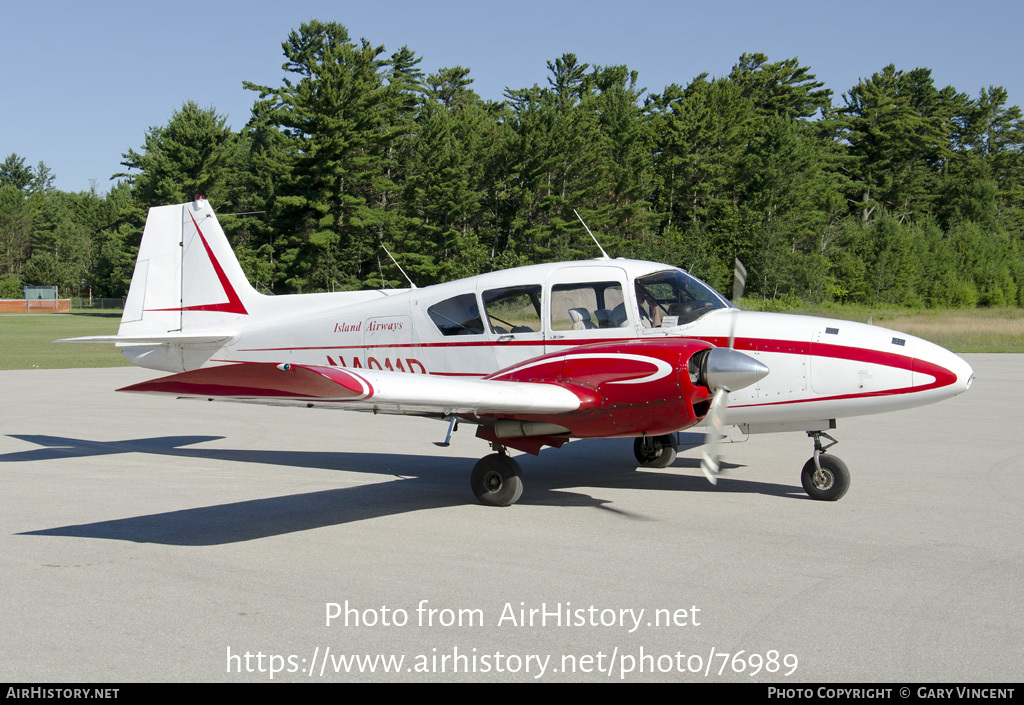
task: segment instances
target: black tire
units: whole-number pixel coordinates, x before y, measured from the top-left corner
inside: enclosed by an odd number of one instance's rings
[[[816,469],[813,457],[806,462],[801,473],[801,482],[808,495],[814,499],[824,501],[836,501],[843,497],[849,489],[850,483],[850,473],[845,463],[837,457],[823,453],[818,456],[823,476],[815,479]]]
[[[638,463],[643,467],[656,468],[666,468],[675,460],[677,453],[675,439],[673,435],[663,435],[652,438],[648,444],[643,437],[634,439],[634,455]]]
[[[523,490],[522,470],[517,462],[510,457],[499,453],[494,453],[479,460],[471,473],[471,487],[476,497],[482,504],[490,506],[511,506],[521,497]]]

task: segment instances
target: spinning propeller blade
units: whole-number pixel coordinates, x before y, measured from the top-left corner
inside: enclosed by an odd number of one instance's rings
[[[734,268],[734,278],[732,304],[738,308],[744,292],[746,282],[747,272],[744,266],[740,260],[736,257]]]
[[[717,484],[717,476],[720,471],[720,445],[725,435],[724,431],[728,406],[728,393],[752,384],[768,374],[768,368],[761,363],[734,350],[739,305],[745,289],[747,272],[741,261],[735,258],[734,279],[732,303],[737,309],[732,312],[727,356],[722,348],[712,350],[708,357],[707,380],[716,388],[706,419],[708,424],[701,464],[702,472],[712,484]],[[724,369],[714,370],[716,362]]]
[[[725,405],[722,401],[728,397],[725,389],[720,389],[715,392],[707,417],[709,425],[705,440],[704,449],[701,462],[701,469],[707,479],[713,484],[717,484],[717,474],[721,470],[718,462],[719,452],[719,446],[724,435],[723,428],[724,420],[722,416]]]

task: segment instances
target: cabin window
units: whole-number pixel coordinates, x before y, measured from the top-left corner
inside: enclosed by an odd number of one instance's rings
[[[480,316],[475,294],[463,294],[437,303],[427,309],[428,315],[441,333],[446,336],[469,335],[483,334],[483,323]]]
[[[579,330],[603,328],[619,328],[628,324],[621,282],[605,281],[554,285],[552,289],[551,298],[551,330]]]
[[[635,290],[641,323],[645,327],[668,327],[692,322],[714,309],[729,308],[728,302],[717,292],[699,280],[679,270],[669,270],[636,278]]]
[[[540,328],[541,312],[541,285],[525,285],[491,290],[483,292],[483,302],[491,332],[499,335],[538,332]]]

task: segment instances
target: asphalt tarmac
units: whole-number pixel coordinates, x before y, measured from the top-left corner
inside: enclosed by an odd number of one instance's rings
[[[1011,682],[1020,680],[1024,617],[1019,607],[1024,574],[1024,443],[1019,399],[1024,398],[1024,355],[968,355],[977,376],[973,388],[956,399],[910,411],[840,420],[833,451],[851,467],[852,489],[839,503],[813,502],[800,488],[799,471],[813,448],[804,434],[764,435],[724,446],[725,475],[715,488],[700,473],[698,448],[684,453],[666,470],[637,470],[628,440],[579,441],[521,458],[526,492],[513,508],[477,505],[468,485],[471,467],[489,448],[465,426],[441,449],[446,424],[418,418],[177,400],[115,393],[114,389],[158,374],[135,369],[0,372],[4,404],[0,414],[0,682],[264,681],[679,682]]]

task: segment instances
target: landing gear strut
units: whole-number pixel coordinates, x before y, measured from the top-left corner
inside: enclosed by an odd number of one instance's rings
[[[677,447],[675,435],[662,435],[654,437],[643,436],[635,439],[634,446],[634,455],[639,464],[644,467],[657,468],[663,468],[668,466],[675,460],[677,453]]]
[[[491,506],[510,506],[520,498],[523,488],[522,470],[518,463],[508,455],[503,447],[495,447],[499,452],[486,456],[475,464],[471,477],[471,485],[476,498],[483,504]]]
[[[826,433],[819,431],[809,431],[808,436],[814,438],[814,456],[804,464],[801,474],[801,481],[805,490],[811,498],[824,501],[836,501],[845,495],[850,486],[850,475],[846,464],[836,456],[824,454],[827,449],[837,444],[837,441]],[[827,445],[822,445],[821,436],[832,442]]]

